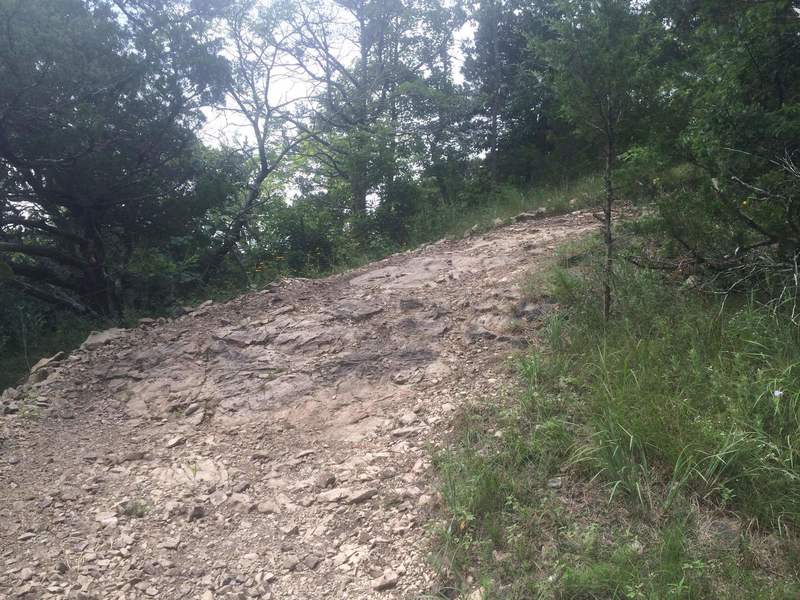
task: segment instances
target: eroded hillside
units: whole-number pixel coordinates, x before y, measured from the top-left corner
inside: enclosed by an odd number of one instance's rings
[[[538,319],[549,307],[522,303],[518,283],[563,241],[591,230],[597,223],[587,212],[560,217],[524,220],[458,241],[441,241],[338,276],[317,280],[290,280],[224,304],[206,305],[179,319],[145,322],[133,330],[113,330],[90,338],[82,349],[40,368],[26,385],[3,394],[0,448],[0,596],[43,598],[411,598],[437,588],[428,559],[427,525],[438,500],[429,470],[431,450],[448,430],[452,415],[465,399],[495,394],[505,376],[501,360],[524,343],[525,327],[510,327],[511,320]]]

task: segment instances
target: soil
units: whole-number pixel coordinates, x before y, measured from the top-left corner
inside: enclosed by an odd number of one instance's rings
[[[440,501],[430,459],[465,401],[495,395],[511,376],[505,359],[526,345],[531,326],[553,306],[528,303],[518,288],[526,274],[544,266],[556,245],[594,229],[598,222],[587,212],[543,219],[528,215],[485,233],[434,243],[340,275],[317,280],[289,279],[223,304],[206,303],[177,319],[143,320],[137,328],[94,333],[80,349],[37,366],[26,383],[0,397],[0,598],[194,598],[209,600],[216,598],[414,598],[438,592],[430,531]]]

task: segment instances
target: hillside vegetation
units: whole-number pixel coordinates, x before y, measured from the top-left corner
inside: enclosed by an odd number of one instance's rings
[[[447,522],[438,532],[437,566],[456,594],[496,598],[797,598],[800,502],[800,270],[800,5],[794,0],[481,0],[467,3],[424,0],[0,0],[0,390],[23,381],[37,359],[78,346],[91,329],[135,325],[142,316],[176,317],[206,299],[229,299],[284,277],[320,277],[432,241],[484,230],[520,212],[566,213],[589,207],[598,221],[598,235],[560,249],[557,261],[526,283],[528,301],[558,305],[513,363],[504,399],[464,408],[449,448],[436,455]]]
[[[768,301],[753,294],[716,294],[661,274],[622,264],[614,273],[618,302],[613,325],[604,321],[600,296],[602,255],[599,240],[565,246],[549,270],[530,279],[528,290],[531,300],[557,300],[562,309],[544,323],[535,351],[520,354],[509,367],[515,374],[502,401],[484,400],[464,410],[449,449],[436,455],[448,516],[441,528],[437,562],[458,590],[479,589],[482,598],[795,598],[800,591],[797,566],[800,546],[796,537],[800,492],[797,445],[800,434],[797,296],[787,291]],[[639,254],[637,224],[624,251]]]

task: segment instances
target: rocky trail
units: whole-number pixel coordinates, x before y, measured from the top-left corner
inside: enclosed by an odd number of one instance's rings
[[[223,304],[206,304],[177,319],[144,320],[137,328],[94,333],[79,350],[38,366],[27,383],[0,397],[0,598],[162,599],[272,598],[416,598],[437,593],[437,582],[428,560],[430,549],[429,525],[439,503],[429,461],[451,426],[452,416],[466,399],[496,395],[508,373],[502,360],[526,342],[526,322],[538,320],[551,306],[525,304],[518,287],[525,274],[541,265],[557,244],[595,228],[591,214],[580,212],[558,217],[528,218],[459,240],[437,242],[346,273],[319,280],[287,280]]]

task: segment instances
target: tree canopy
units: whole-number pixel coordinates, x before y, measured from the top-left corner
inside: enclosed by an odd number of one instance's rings
[[[667,231],[682,249],[706,264],[724,265],[766,248],[781,262],[794,260],[799,244],[798,174],[800,37],[797,4],[789,0],[714,2],[595,0],[482,0],[463,4],[431,0],[160,0],[0,0],[0,190],[0,256],[5,290],[62,309],[118,318],[133,310],[158,310],[209,288],[246,287],[282,273],[302,274],[398,249],[423,238],[446,215],[487,202],[513,188],[547,184],[606,169],[606,197],[624,200],[660,189],[659,209]],[[665,172],[678,164],[692,169],[692,185],[665,185]],[[220,114],[233,123],[225,140],[212,140],[208,131],[220,128]]]

